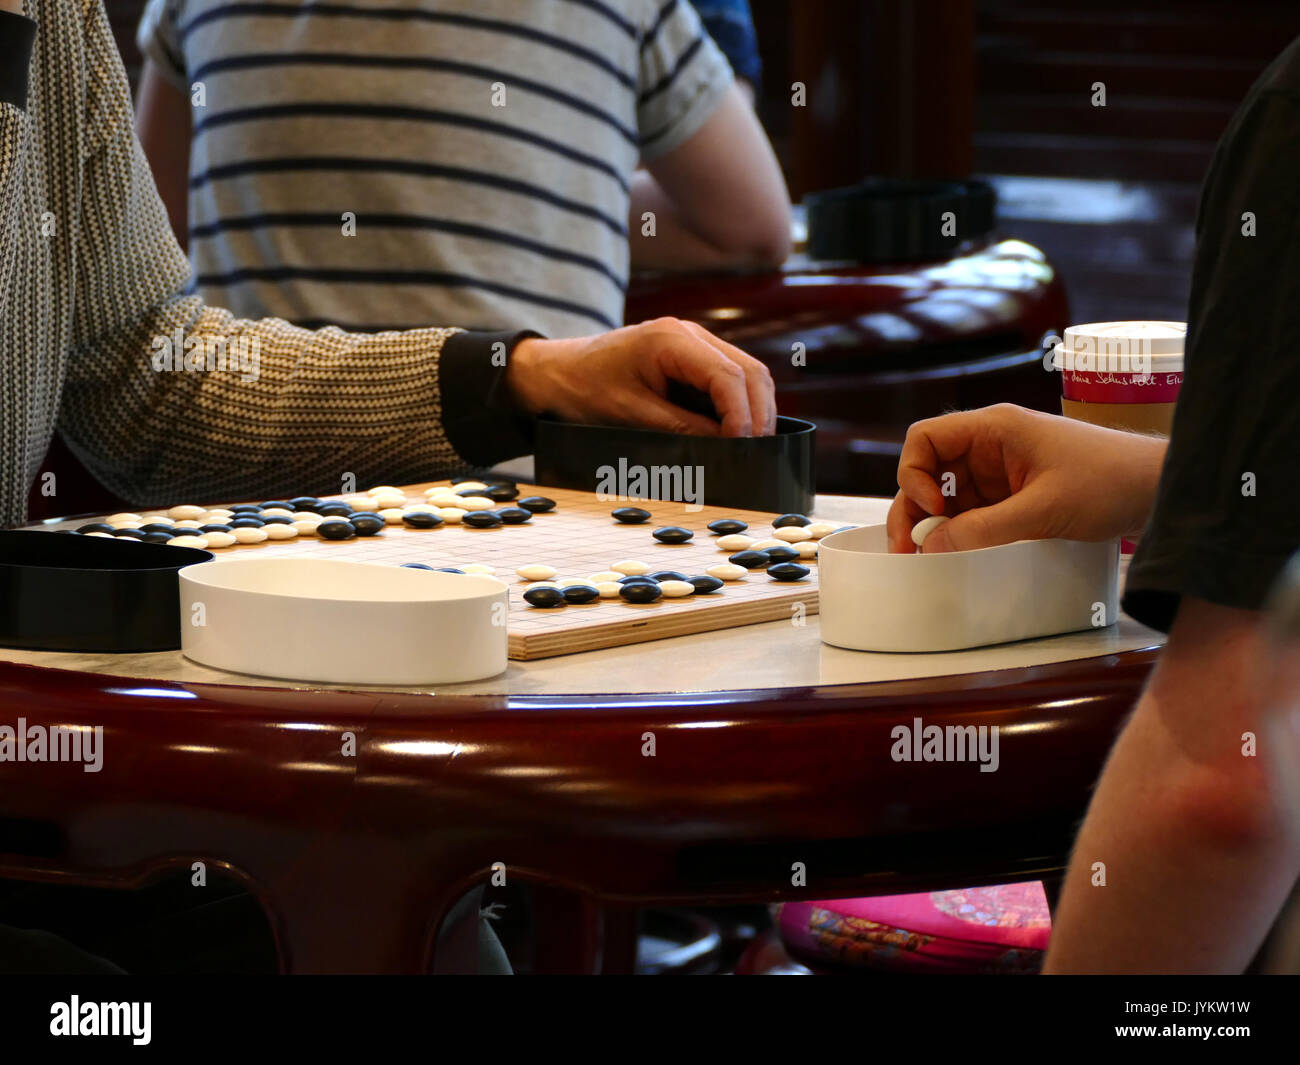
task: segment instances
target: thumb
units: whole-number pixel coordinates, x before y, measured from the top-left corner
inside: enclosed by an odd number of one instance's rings
[[[973,550],[1002,545],[1020,540],[1041,538],[1043,534],[1043,523],[1038,509],[1034,504],[1031,493],[1021,492],[995,504],[964,511],[937,528],[924,540],[923,553],[929,553]]]

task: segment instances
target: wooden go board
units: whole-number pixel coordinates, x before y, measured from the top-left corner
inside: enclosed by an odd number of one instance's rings
[[[634,605],[617,598],[547,610],[531,607],[521,597],[529,583],[516,575],[517,568],[534,562],[556,568],[556,580],[584,578],[626,558],[644,561],[654,570],[677,570],[689,576],[704,574],[707,568],[726,561],[729,553],[718,549],[707,524],[721,518],[737,518],[749,524],[746,534],[756,539],[771,539],[774,514],[706,506],[694,511],[685,504],[650,500],[610,501],[591,493],[520,484],[520,495],[544,495],[556,501],[555,510],[534,515],[529,523],[485,529],[447,523],[426,531],[390,524],[378,535],[333,542],[310,536],[213,550],[219,561],[256,557],[327,557],[394,565],[416,561],[437,567],[481,563],[496,567],[496,577],[509,585],[509,657],[518,660],[531,660],[793,617],[797,603],[809,614],[819,610],[816,559],[802,560],[811,574],[800,582],[777,582],[758,569],[739,581],[728,581],[717,593]],[[652,529],[672,525],[694,530],[694,540],[682,545],[663,545],[651,537]],[[651,519],[640,525],[621,525],[610,516],[618,506],[636,506],[651,512]],[[425,503],[424,490],[443,481],[405,487],[409,503]],[[94,519],[83,518],[63,525],[74,528]]]

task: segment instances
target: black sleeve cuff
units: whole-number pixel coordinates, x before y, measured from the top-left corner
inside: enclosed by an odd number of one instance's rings
[[[497,365],[493,361],[503,362],[494,346],[503,343],[507,361],[516,344],[527,338],[540,338],[541,334],[526,330],[512,333],[463,332],[452,335],[443,345],[439,363],[439,375],[444,429],[453,448],[469,465],[485,467],[532,452],[535,435],[535,420],[519,413],[512,405],[505,387],[506,365]]]
[[[36,23],[27,17],[6,11],[0,11],[0,103],[9,103],[25,109],[27,101],[29,71],[34,42]]]

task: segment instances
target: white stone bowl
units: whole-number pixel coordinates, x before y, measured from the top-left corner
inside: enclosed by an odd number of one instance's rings
[[[835,532],[821,539],[818,553],[819,621],[822,642],[843,648],[882,652],[940,652],[1041,637],[1117,623],[1119,540],[1091,543],[1060,540],[1023,541],[979,550],[925,554],[890,554],[884,524]]]
[[[182,651],[188,658],[212,668],[267,677],[342,684],[422,686],[480,680],[504,672],[507,664],[507,585],[489,576],[447,573],[356,561],[298,558],[219,560],[179,570]]]

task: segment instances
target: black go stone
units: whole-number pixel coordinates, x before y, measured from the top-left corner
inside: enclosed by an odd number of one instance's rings
[[[694,534],[691,530],[679,527],[661,527],[652,533],[653,537],[660,542],[667,544],[682,544],[692,539]]]
[[[290,508],[296,512],[315,511],[323,505],[322,500],[316,497],[302,496],[304,497],[297,497],[289,501]]]
[[[686,581],[687,577],[682,573],[675,571],[666,570],[656,572],[648,575],[650,579],[656,582],[660,582],[669,580],[682,581]]]
[[[273,515],[259,519],[262,525],[271,524],[286,524],[290,525],[294,524],[294,520],[290,516]]]
[[[778,581],[798,581],[808,576],[810,572],[809,568],[792,562],[783,562],[769,567],[767,571],[769,576]]]
[[[173,535],[178,535],[177,531],[174,526],[163,522],[151,522],[140,526],[140,531],[145,534],[156,533],[169,533]]]
[[[260,528],[264,526],[268,520],[275,520],[275,518],[266,520],[242,513],[238,516],[231,519],[228,523],[231,529],[246,528]]]
[[[112,536],[119,538],[129,538],[143,541],[148,534],[146,534],[137,529],[129,528],[118,529],[113,531]]]
[[[748,530],[748,523],[735,519],[719,519],[709,524],[707,528],[717,536],[738,534]]]
[[[519,489],[512,483],[501,483],[497,484],[490,484],[488,488],[481,493],[496,502],[507,502],[517,499],[519,495]]]
[[[435,568],[423,563],[414,562],[402,563],[401,568],[411,568],[432,571]]]
[[[288,501],[282,500],[273,500],[264,502],[260,506],[260,510],[279,509],[293,510],[294,509]],[[229,508],[233,510],[236,508]]]
[[[529,496],[519,500],[517,505],[534,513],[539,513],[548,512],[554,509],[556,505],[554,500],[540,496]]]
[[[439,567],[435,570],[439,572],[444,572],[464,575],[465,571],[461,569],[453,567]]]
[[[568,603],[582,605],[593,601],[599,598],[599,590],[591,585],[572,585],[562,590],[563,597]]]
[[[496,512],[501,521],[507,524],[517,525],[525,523],[531,520],[532,516],[532,512],[524,508],[518,507],[508,507],[500,509]]]
[[[350,506],[341,502],[323,503],[314,510],[323,517],[342,517],[349,518],[354,512]]]
[[[801,514],[793,513],[788,513],[780,516],[772,521],[772,528],[778,528],[792,526],[806,526],[811,524],[811,520],[807,517]]]
[[[216,533],[214,532],[228,533],[232,531],[232,526],[227,524],[213,523],[201,526],[198,531],[204,533]]]
[[[351,514],[348,519],[358,536],[372,536],[382,531],[385,525],[384,519],[376,513],[366,512]]]
[[[109,523],[98,522],[82,525],[76,531],[82,534],[86,534],[94,532],[102,532],[112,534],[116,531]]]
[[[490,510],[469,511],[462,517],[462,523],[474,528],[493,528],[502,525],[502,518],[495,512]]]
[[[523,593],[523,599],[534,607],[547,609],[564,606],[567,598],[559,588],[546,586],[544,587],[532,588]]]
[[[262,506],[251,504],[241,504],[232,506],[228,508],[235,514],[246,514],[255,515],[261,512]]]
[[[765,567],[769,565],[771,560],[763,551],[744,550],[730,556],[727,561],[751,570]]]
[[[336,521],[323,521],[316,526],[316,535],[323,539],[339,541],[354,538],[358,533],[349,520],[338,520]]]
[[[625,524],[640,524],[651,519],[651,513],[641,508],[623,507],[612,511],[611,516],[619,522]]]
[[[625,585],[637,583],[644,584],[651,584],[657,587],[658,583],[654,578],[647,575],[632,575],[619,578],[617,582],[621,585]]]
[[[766,555],[772,563],[781,563],[794,561],[800,557],[798,551],[790,547],[782,546],[774,546],[761,552]]]
[[[433,513],[417,511],[403,514],[402,521],[406,526],[417,529],[429,529],[434,528],[442,524],[442,518]]]
[[[147,533],[143,535],[143,542],[154,544],[166,544],[173,538],[172,534],[156,531]]]
[[[624,584],[619,593],[624,600],[631,603],[651,603],[661,598],[662,593],[657,583],[650,582],[646,583],[632,583]]]
[[[695,588],[694,595],[709,594],[717,591],[723,587],[724,583],[721,579],[706,575],[687,577],[687,582]]]

